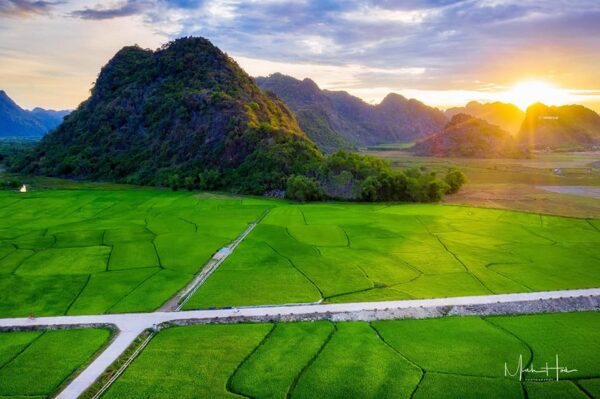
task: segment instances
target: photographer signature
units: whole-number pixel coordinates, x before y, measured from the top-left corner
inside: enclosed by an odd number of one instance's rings
[[[523,368],[523,360],[521,354],[517,363],[517,369],[513,372],[510,371],[507,363],[505,361],[504,369],[504,373],[505,377],[519,377],[519,381],[523,381],[523,375],[528,373],[533,374],[537,374],[542,375],[548,377],[543,380],[548,380],[552,376],[557,381],[559,380],[559,376],[563,373],[567,374],[579,371],[576,369],[570,369],[566,367],[559,365],[559,357],[556,353],[555,361],[555,365],[551,366],[546,362],[545,367],[538,369],[533,368],[533,363],[528,367]]]

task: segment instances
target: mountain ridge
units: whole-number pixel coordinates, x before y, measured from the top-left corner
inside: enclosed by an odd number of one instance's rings
[[[307,78],[301,80],[276,72],[266,77],[257,77],[256,81],[263,90],[272,92],[283,100],[297,114],[300,125],[321,148],[336,147],[331,143],[340,138],[354,146],[360,146],[412,141],[440,129],[448,121],[441,110],[426,105],[416,99],[408,99],[396,93],[389,93],[378,105],[372,105],[344,91],[321,90],[315,82]]]
[[[523,157],[527,152],[520,148],[512,135],[499,127],[479,118],[466,114],[456,114],[442,130],[416,143],[410,150],[417,155],[424,156],[447,157],[465,157],[488,158]]]
[[[69,114],[69,110],[54,111],[37,107],[30,111],[22,108],[13,100],[12,100],[4,90],[0,90],[0,137],[41,137],[46,133],[59,125],[65,116]]]
[[[470,115],[485,120],[490,123],[498,126],[510,133],[515,134],[518,132],[525,117],[525,112],[512,103],[494,102],[483,103],[476,101],[471,101],[463,107],[456,107],[450,108],[445,111],[445,115],[450,119],[455,115],[460,113]]]
[[[528,107],[522,126],[517,135],[518,140],[524,144],[537,149],[556,148],[582,148],[586,149],[600,146],[600,115],[594,111],[581,105],[548,106],[541,103],[537,103]]]

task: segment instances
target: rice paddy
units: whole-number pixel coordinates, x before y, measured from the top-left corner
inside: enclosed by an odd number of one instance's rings
[[[159,307],[187,283],[217,250],[231,241],[272,204],[267,201],[229,197],[219,198],[207,196],[201,198],[190,193],[176,193],[167,191],[131,189],[124,190],[48,190],[26,193],[0,192],[0,316],[7,317],[34,315],[87,314],[152,311]]]
[[[105,329],[76,329],[71,330],[16,332],[0,332],[0,397],[5,398],[29,397],[42,398],[50,397],[64,382],[89,361],[98,350],[106,343],[110,336],[110,331]]]
[[[494,294],[599,287],[600,282],[600,233],[597,220],[568,218],[500,210],[465,207],[418,204],[390,205],[336,204],[306,204],[276,206],[252,233],[204,284],[186,305],[188,309],[199,308],[290,303],[373,301]]]
[[[103,397],[109,398],[176,397],[200,397],[223,398],[240,395],[257,398],[338,398],[359,397],[388,398],[516,398],[563,397],[584,398],[598,395],[600,372],[600,312],[584,312],[519,316],[450,318],[423,320],[405,320],[331,323],[326,321],[307,323],[204,325],[168,328],[160,332]],[[553,366],[557,354],[561,366],[577,371],[560,374],[557,382],[555,373],[524,373],[521,382],[518,376],[505,373],[505,367],[514,374],[520,356],[524,367],[543,368],[546,362]]]

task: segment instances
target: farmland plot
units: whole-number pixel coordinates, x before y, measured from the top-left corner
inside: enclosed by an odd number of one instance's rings
[[[159,307],[187,283],[216,251],[233,240],[252,222],[275,202],[221,196],[217,198],[157,190],[123,189],[119,190],[51,190],[26,193],[0,192],[0,316],[7,317],[34,315],[83,314],[150,311]]]
[[[597,227],[598,220],[576,219],[508,211],[465,207],[417,204],[408,205],[311,204],[307,205],[284,205],[276,207],[213,275],[186,305],[188,309],[214,307],[309,302],[352,302],[477,295],[600,287],[600,232]]]
[[[0,397],[28,397],[45,398],[53,394],[66,379],[91,359],[96,352],[106,343],[110,336],[110,331],[105,329],[79,329],[71,330],[16,332],[0,332]]]
[[[203,397],[226,398],[239,395],[256,398],[338,398],[359,397],[388,398],[529,398],[576,398],[597,397],[600,378],[600,313],[596,312],[491,317],[463,317],[423,320],[400,320],[367,322],[332,322],[210,325],[168,328],[160,332],[103,397],[110,398],[176,397],[181,398]],[[522,382],[517,375],[505,374],[505,366],[514,374],[521,356],[523,367],[543,368],[546,362],[553,365],[557,354],[561,365],[575,371],[560,374],[557,382],[552,370],[541,382],[541,373],[524,373]]]

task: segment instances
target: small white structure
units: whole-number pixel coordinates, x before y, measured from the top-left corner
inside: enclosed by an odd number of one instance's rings
[[[220,260],[226,257],[230,254],[231,250],[229,247],[222,247],[213,257],[213,259],[218,260]]]
[[[26,185],[24,183],[21,188],[20,187],[19,192],[24,193],[26,193],[28,190]]]

